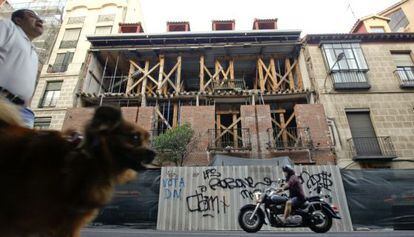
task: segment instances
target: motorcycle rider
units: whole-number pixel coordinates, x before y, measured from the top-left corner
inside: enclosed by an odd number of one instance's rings
[[[284,219],[280,218],[283,223],[285,223],[289,221],[289,217],[293,208],[296,208],[302,205],[305,201],[305,197],[302,185],[298,176],[295,175],[295,171],[293,169],[290,165],[284,165],[282,168],[283,171],[286,179],[286,183],[281,188],[276,191],[276,193],[279,193],[286,190],[289,190],[289,198],[287,202],[286,202],[284,214],[283,218]]]

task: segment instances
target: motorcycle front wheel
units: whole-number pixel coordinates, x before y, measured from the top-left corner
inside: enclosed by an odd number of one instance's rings
[[[312,220],[309,227],[311,230],[317,233],[325,233],[330,230],[330,229],[332,226],[332,218],[329,214],[322,210],[318,210],[316,211],[315,211],[311,214],[312,218]]]
[[[260,230],[263,225],[264,221],[264,215],[260,208],[259,210],[258,210],[253,217],[252,217],[255,207],[254,205],[247,205],[241,209],[238,217],[238,221],[241,228],[245,231],[249,233],[254,233]]]

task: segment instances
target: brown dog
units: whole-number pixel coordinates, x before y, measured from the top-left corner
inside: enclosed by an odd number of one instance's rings
[[[110,107],[101,107],[97,109],[93,118],[85,130],[85,139],[78,146],[66,139],[62,133],[55,131],[40,131],[24,128],[12,122],[9,115],[2,115],[5,107],[0,104],[0,189],[0,236],[8,237],[33,236],[80,237],[80,229],[94,218],[98,210],[110,201],[115,184],[123,183],[132,180],[135,176],[135,172],[143,168],[143,164],[151,163],[156,153],[144,147],[150,138],[148,132],[136,126],[125,121],[122,117],[120,110]]]

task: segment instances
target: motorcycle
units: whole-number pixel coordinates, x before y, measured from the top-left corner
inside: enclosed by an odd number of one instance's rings
[[[288,199],[287,195],[285,193],[278,195],[275,188],[269,188],[264,191],[257,191],[253,193],[254,200],[257,204],[247,204],[241,208],[238,217],[238,221],[241,228],[248,233],[254,233],[260,230],[264,224],[277,228],[284,228],[307,227],[317,233],[324,233],[330,230],[332,225],[333,219],[341,219],[337,208],[324,200],[324,198],[332,199],[329,195],[321,196],[321,187],[317,186],[316,190],[319,195],[307,197],[305,202],[299,207],[292,210],[289,222],[283,222],[280,218],[283,214],[285,209],[285,205]],[[272,195],[277,195],[276,202],[271,199]]]

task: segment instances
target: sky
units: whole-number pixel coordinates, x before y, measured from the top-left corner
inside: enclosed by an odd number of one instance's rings
[[[144,18],[144,29],[146,33],[160,33],[166,31],[166,21],[190,21],[191,31],[211,31],[211,20],[236,19],[236,30],[251,30],[254,18],[278,18],[278,29],[287,29],[302,30],[302,34],[317,33],[348,33],[351,29],[357,19],[371,14],[375,14],[399,1],[400,0],[141,0],[141,4]]]

